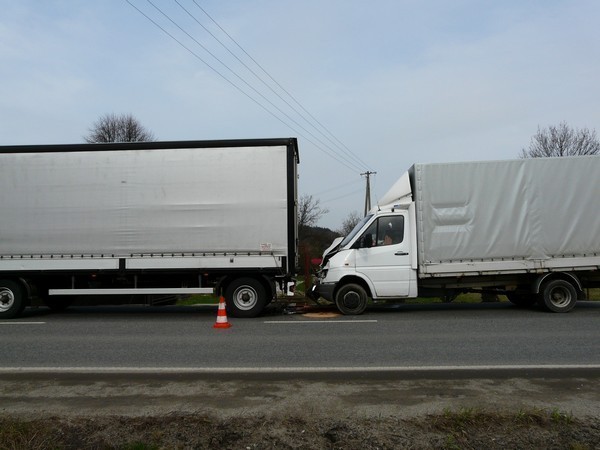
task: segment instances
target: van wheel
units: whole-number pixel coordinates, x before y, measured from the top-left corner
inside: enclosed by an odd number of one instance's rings
[[[577,292],[574,286],[570,283],[564,280],[554,280],[543,285],[540,302],[545,309],[552,312],[567,312],[574,308],[577,299]]]
[[[340,288],[335,297],[335,302],[338,309],[345,315],[358,315],[363,313],[367,306],[367,294],[364,288],[357,284],[346,284]]]
[[[23,311],[26,305],[26,301],[23,287],[17,282],[10,280],[0,280],[0,319],[10,319],[19,316]]]
[[[227,286],[225,293],[227,313],[234,317],[245,318],[256,317],[262,312],[266,304],[266,294],[264,286],[258,280],[251,278],[241,278],[233,281]]]

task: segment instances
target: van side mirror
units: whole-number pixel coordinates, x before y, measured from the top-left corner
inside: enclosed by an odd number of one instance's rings
[[[367,233],[355,242],[355,244],[351,247],[354,249],[367,248],[371,248],[373,245],[373,239],[371,234]]]

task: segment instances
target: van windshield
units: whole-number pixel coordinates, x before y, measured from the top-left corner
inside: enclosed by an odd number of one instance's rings
[[[339,246],[341,248],[345,247],[356,235],[363,227],[373,216],[372,214],[369,214],[362,219],[353,229],[342,241]]]

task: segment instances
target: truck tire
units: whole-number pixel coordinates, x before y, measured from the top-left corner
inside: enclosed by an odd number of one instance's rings
[[[241,278],[232,281],[227,287],[225,293],[227,313],[233,317],[244,318],[250,318],[258,316],[263,310],[267,303],[265,287],[259,281],[253,278]]]
[[[577,299],[577,292],[574,286],[567,281],[558,279],[550,281],[542,286],[540,302],[543,307],[549,311],[562,313],[570,311],[575,306]]]
[[[23,311],[26,305],[25,290],[18,282],[10,280],[0,280],[0,319],[10,319],[19,316]]]
[[[363,313],[367,306],[368,299],[367,294],[364,288],[357,284],[350,283],[343,286],[339,289],[335,297],[335,302],[338,309],[345,315],[359,315]]]

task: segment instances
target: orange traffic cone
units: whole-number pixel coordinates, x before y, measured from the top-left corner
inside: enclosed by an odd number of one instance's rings
[[[227,318],[226,311],[225,298],[221,295],[219,302],[218,313],[216,322],[212,328],[230,328],[231,324],[229,323]]]

